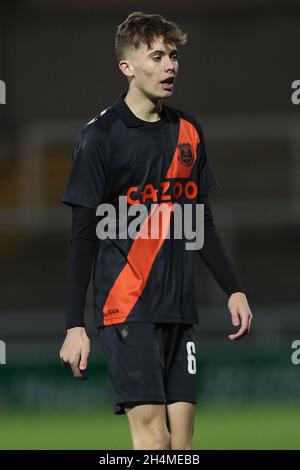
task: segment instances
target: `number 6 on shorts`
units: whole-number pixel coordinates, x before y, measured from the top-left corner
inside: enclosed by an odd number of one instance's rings
[[[188,372],[191,374],[196,374],[196,365],[195,348],[195,344],[193,341],[189,341],[186,345],[187,352],[188,368]]]

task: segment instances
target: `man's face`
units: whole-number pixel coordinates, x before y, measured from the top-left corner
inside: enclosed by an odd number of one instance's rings
[[[174,85],[179,66],[178,63],[177,49],[174,44],[164,45],[162,37],[155,39],[150,50],[147,45],[141,44],[138,49],[131,49],[128,56],[128,61],[131,65],[133,85],[151,98],[164,98],[172,95]],[[162,83],[165,79],[168,82]]]

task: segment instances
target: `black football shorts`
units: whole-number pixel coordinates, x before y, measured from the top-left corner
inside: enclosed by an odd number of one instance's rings
[[[100,339],[112,383],[114,395],[114,414],[124,414],[126,404],[166,403],[174,401],[197,402],[196,360],[194,325],[181,323],[161,323],[129,322],[99,328]]]

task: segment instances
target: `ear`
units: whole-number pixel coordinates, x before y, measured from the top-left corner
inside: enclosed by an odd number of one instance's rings
[[[127,77],[132,77],[133,75],[133,67],[131,63],[130,65],[130,62],[125,60],[121,60],[119,63],[119,67],[122,73]]]

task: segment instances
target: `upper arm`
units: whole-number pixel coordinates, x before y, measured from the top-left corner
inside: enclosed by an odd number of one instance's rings
[[[221,186],[217,178],[209,160],[207,156],[206,149],[204,134],[200,123],[196,120],[196,126],[199,137],[199,142],[197,151],[198,153],[198,171],[199,193],[200,195],[204,195],[211,191],[220,187]]]
[[[79,205],[95,209],[103,200],[106,187],[107,174],[107,170],[105,162],[104,147],[101,136],[100,131],[96,126],[91,124],[86,126],[81,132],[76,141],[73,151],[73,166],[63,195],[62,202],[69,205]]]

